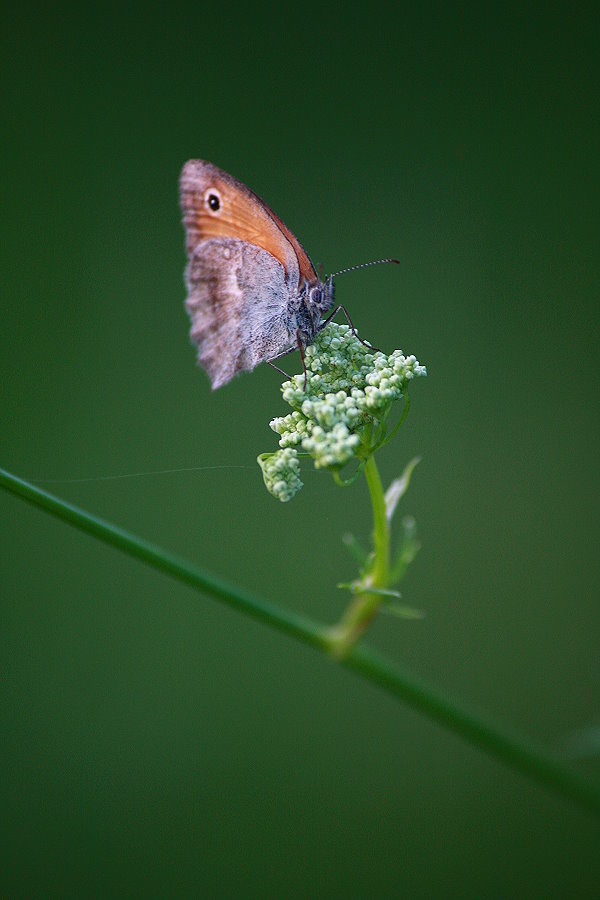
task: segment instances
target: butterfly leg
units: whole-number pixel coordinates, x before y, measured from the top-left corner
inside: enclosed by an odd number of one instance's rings
[[[321,328],[323,328],[331,321],[338,311],[342,311],[348,322],[355,337],[366,347],[370,350],[377,352],[382,352],[377,348],[361,339],[357,332],[347,311],[343,305],[338,305],[334,310],[321,324]]]
[[[304,346],[300,334],[300,330],[298,329],[296,334],[297,344],[300,353],[304,376],[304,391],[306,391],[307,383],[307,372],[304,355]],[[273,362],[269,360],[265,360],[270,366],[283,375],[290,381],[292,377]]]
[[[291,380],[291,376],[282,369],[269,360],[265,361],[273,368],[277,371],[283,375],[289,380]]]

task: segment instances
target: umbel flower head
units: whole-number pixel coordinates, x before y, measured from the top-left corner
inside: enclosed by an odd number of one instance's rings
[[[265,484],[270,493],[282,502],[290,500],[301,488],[303,484],[300,478],[300,465],[297,452],[290,448],[286,448],[274,453],[263,454],[258,457],[258,461],[262,469]]]
[[[405,357],[399,349],[388,355],[365,346],[355,335],[349,325],[331,322],[318,334],[313,344],[305,349],[305,362],[308,376],[305,390],[304,374],[296,375],[282,384],[282,395],[293,411],[287,415],[273,419],[269,426],[280,436],[279,445],[281,449],[272,454],[263,454],[257,459],[262,467],[266,488],[283,502],[290,500],[303,486],[299,476],[299,453],[312,457],[316,468],[327,468],[336,473],[352,459],[365,460],[392,435],[386,435],[386,421],[394,402],[405,396],[407,385],[416,377],[426,374],[426,369],[412,356]]]

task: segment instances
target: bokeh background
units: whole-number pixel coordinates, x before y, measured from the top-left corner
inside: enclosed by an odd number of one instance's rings
[[[262,596],[332,622],[346,599],[334,586],[355,572],[340,535],[369,536],[369,505],[364,483],[340,491],[327,474],[305,469],[305,490],[284,506],[265,492],[254,457],[277,446],[268,420],[284,411],[277,373],[264,366],[215,393],[195,364],[183,302],[183,241],[177,197],[179,167],[191,156],[210,159],[251,186],[279,213],[326,271],[391,254],[403,263],[346,276],[337,291],[363,336],[390,350],[398,346],[427,365],[429,377],[414,384],[411,414],[402,435],[381,454],[382,474],[389,482],[415,453],[423,457],[403,506],[416,517],[423,548],[404,584],[404,601],[427,611],[421,623],[384,618],[372,630],[371,643],[432,684],[555,750],[599,721],[597,453],[598,202],[597,13],[572,6],[416,5],[349,7],[173,4],[163,6],[19,4],[5,17],[1,52],[5,162],[3,179],[0,464]],[[3,894],[10,896],[160,895],[255,896],[598,896],[598,828],[589,818],[314,653],[147,569],[7,495],[0,499]],[[100,480],[106,476],[188,467],[201,471]],[[600,775],[594,758],[571,763],[592,778]]]

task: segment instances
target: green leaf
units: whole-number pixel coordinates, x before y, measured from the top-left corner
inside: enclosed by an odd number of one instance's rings
[[[356,561],[357,561],[360,566],[364,566],[369,557],[368,551],[363,548],[353,534],[349,533],[345,533],[342,537],[342,541]]]
[[[394,603],[383,605],[382,612],[387,613],[406,620],[422,620],[425,616],[425,612],[415,608],[400,604]]]
[[[421,547],[421,545],[416,536],[416,522],[412,516],[405,516],[402,521],[402,535],[400,547],[396,555],[395,561],[391,569],[389,583],[396,584],[404,577],[407,568],[412,563]]]
[[[391,523],[394,514],[399,501],[406,492],[409,486],[412,473],[417,465],[420,461],[422,457],[414,457],[407,465],[404,470],[403,475],[393,481],[386,492],[385,497],[386,513],[388,524]]]

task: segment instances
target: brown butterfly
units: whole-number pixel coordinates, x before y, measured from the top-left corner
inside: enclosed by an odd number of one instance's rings
[[[180,180],[180,195],[188,260],[185,276],[187,291],[186,306],[192,322],[191,337],[198,346],[198,360],[210,377],[213,390],[230,381],[238,372],[252,370],[262,361],[270,363],[294,349],[300,350],[304,367],[303,350],[339,309],[349,318],[344,308],[338,306],[328,318],[322,318],[334,305],[334,279],[340,272],[321,280],[307,254],[291,231],[267,205],[241,182],[209,162],[190,159],[183,168]],[[397,260],[386,259],[350,268],[355,268]]]

